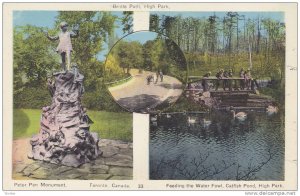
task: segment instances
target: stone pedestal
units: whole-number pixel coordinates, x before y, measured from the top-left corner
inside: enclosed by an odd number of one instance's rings
[[[90,132],[89,129],[91,121],[86,112],[86,109],[81,106],[81,98],[84,92],[83,82],[84,76],[80,73],[76,66],[72,68],[72,69],[66,72],[54,73],[54,81],[48,79],[48,86],[52,99],[52,105],[41,108],[43,109],[40,121],[40,132],[32,137],[30,143],[32,147],[32,151],[28,156],[29,158],[67,166],[78,167],[83,164],[95,159],[102,154],[98,146],[99,138],[97,133]]]

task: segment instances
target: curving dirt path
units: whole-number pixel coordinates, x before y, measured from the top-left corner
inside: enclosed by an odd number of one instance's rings
[[[152,109],[161,104],[165,103],[169,104],[175,102],[180,95],[182,94],[183,90],[183,86],[181,82],[177,79],[173,77],[165,75],[162,82],[161,82],[159,77],[157,84],[153,81],[149,84],[147,84],[147,76],[152,75],[156,78],[156,74],[153,72],[145,71],[141,74],[138,74],[136,70],[131,71],[132,78],[131,80],[121,85],[109,88],[110,92],[114,98],[121,106],[130,111],[137,112],[146,112]]]

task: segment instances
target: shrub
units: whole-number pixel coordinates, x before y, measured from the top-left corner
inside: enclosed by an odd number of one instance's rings
[[[13,104],[14,108],[26,108],[39,109],[43,107],[43,106],[50,105],[51,103],[51,98],[50,94],[47,89],[48,88],[39,87],[33,88],[35,87],[25,87],[23,90],[18,92],[14,94],[13,100]]]

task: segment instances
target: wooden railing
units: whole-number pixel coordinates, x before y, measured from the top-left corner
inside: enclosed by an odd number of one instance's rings
[[[224,78],[220,78],[212,77],[204,78],[201,76],[189,76],[188,79],[188,83],[193,83],[198,81],[202,81],[203,79],[213,81],[221,80],[219,81],[226,80],[241,81],[246,80],[243,78],[236,77]]]
[[[226,89],[225,91],[239,91],[252,92],[255,90],[255,86],[260,87],[255,79],[251,79],[249,83],[248,82],[249,80],[246,82],[245,78],[233,77],[228,78],[224,78],[210,77],[204,78],[200,76],[189,76],[188,79],[188,86],[187,91],[199,91],[204,88],[202,87],[202,82],[201,84],[201,88],[192,88],[191,84],[194,83],[205,80],[208,84],[208,89],[206,89],[207,91],[212,92],[220,91],[224,91],[223,89],[224,82],[226,81],[225,87]],[[216,84],[218,85],[218,89],[214,89],[216,88]]]

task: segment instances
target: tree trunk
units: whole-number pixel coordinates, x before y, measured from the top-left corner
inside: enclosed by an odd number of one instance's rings
[[[249,56],[249,67],[251,70],[253,66],[252,65],[252,51],[250,43],[250,36],[248,36],[248,42]]]

